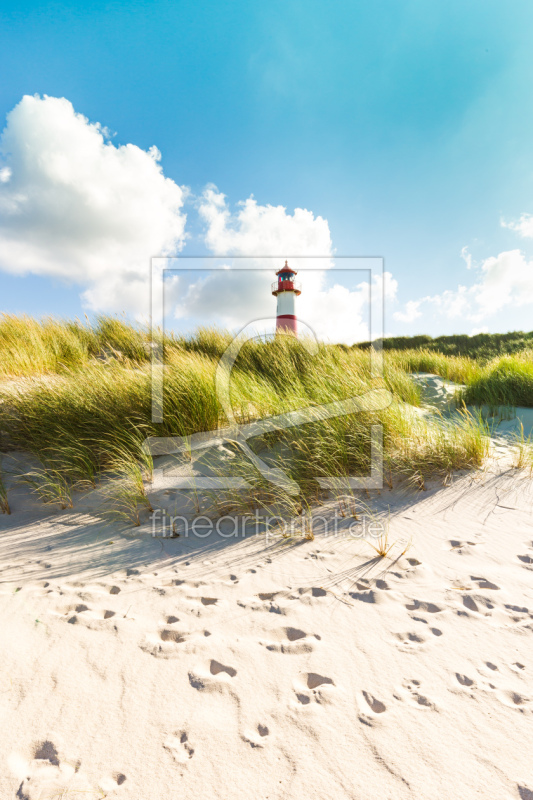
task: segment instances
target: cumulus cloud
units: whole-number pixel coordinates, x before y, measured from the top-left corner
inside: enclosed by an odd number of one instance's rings
[[[533,238],[533,215],[527,213],[523,213],[518,220],[509,222],[508,223],[503,220],[501,222],[502,227],[510,229],[518,233],[525,238]]]
[[[35,274],[60,278],[82,286],[84,302],[92,309],[111,311],[124,310],[137,314],[148,313],[147,293],[151,256],[176,254],[184,245],[186,216],[183,212],[186,190],[164,176],[157,147],[145,151],[132,144],[116,146],[110,141],[108,131],[98,123],[91,123],[64,98],[25,96],[9,115],[0,142],[0,269],[16,274]]]
[[[419,308],[426,298],[418,301],[408,301],[405,305],[405,309],[403,312],[399,311],[394,313],[393,317],[396,321],[409,323],[422,316],[422,313]]]
[[[84,304],[92,310],[109,312],[124,311],[136,316],[148,315],[150,263],[153,256],[179,256],[186,240],[184,205],[189,192],[164,175],[156,146],[146,151],[132,144],[114,145],[107,129],[76,112],[66,98],[27,96],[9,113],[0,141],[0,269],[18,275],[38,275],[65,280],[79,287]],[[376,302],[396,296],[397,283],[390,274],[374,278],[371,288],[365,280],[335,273],[335,256],[328,221],[307,209],[296,208],[292,213],[282,206],[260,205],[252,196],[231,210],[224,195],[210,184],[195,204],[203,227],[208,252],[224,258],[227,266],[249,268],[191,278],[176,274],[165,282],[165,303],[180,317],[237,327],[255,318],[275,317],[276,301],[269,290],[276,270],[286,257],[304,282],[304,290],[298,301],[298,316],[315,330],[319,337],[349,343],[368,338],[369,295]],[[172,265],[179,269],[180,259]]]
[[[516,308],[533,303],[533,261],[527,259],[519,249],[502,252],[497,256],[488,258],[475,268],[468,264],[466,268],[471,268],[476,277],[475,282],[469,286],[459,285],[456,290],[447,290],[440,294],[425,297],[406,303],[404,311],[395,312],[394,317],[397,321],[409,323],[422,315],[421,307],[433,315],[439,314],[448,319],[461,318],[478,323],[507,308]]]
[[[199,213],[206,227],[205,242],[213,254],[227,258],[227,264],[240,269],[225,270],[194,281],[177,307],[177,316],[194,316],[234,327],[255,319],[275,316],[276,302],[270,291],[275,269],[279,269],[287,256],[290,266],[298,272],[298,279],[303,281],[303,293],[298,299],[297,317],[312,327],[320,338],[351,343],[368,337],[369,285],[363,281],[351,289],[346,286],[340,274],[329,272],[336,266],[328,221],[306,209],[297,208],[291,215],[283,206],[259,205],[253,197],[239,203],[234,213],[230,210],[225,196],[213,186],[208,186],[199,202]],[[384,287],[379,276],[373,283],[373,299],[380,296],[384,288],[387,298],[395,295],[397,282],[387,273]]]
[[[259,256],[279,256],[285,254],[299,256],[321,256],[330,257],[333,250],[328,221],[319,216],[315,217],[312,212],[305,209],[296,208],[293,214],[288,214],[284,206],[259,205],[253,197],[239,203],[237,213],[231,214],[224,194],[220,193],[215,186],[211,185],[205,190],[199,208],[201,216],[207,224],[206,242],[211,251],[220,255]]]

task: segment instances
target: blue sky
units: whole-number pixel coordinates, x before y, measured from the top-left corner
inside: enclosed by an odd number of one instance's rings
[[[528,216],[533,210],[532,6],[530,2],[380,1],[372,3],[328,2],[180,2],[40,4],[23,2],[0,5],[0,122],[29,94],[67,99],[79,114],[108,128],[114,147],[131,143],[145,151],[154,145],[160,150],[163,175],[189,190],[182,206],[188,221],[179,248],[184,255],[206,252],[206,222],[197,209],[206,186],[213,184],[225,195],[230,228],[240,225],[237,204],[253,196],[259,207],[284,206],[289,216],[299,207],[328,222],[332,254],[382,256],[397,286],[388,303],[387,332],[401,334],[532,329],[533,271],[533,229]],[[1,309],[70,316],[96,312],[99,301],[86,299],[83,271],[34,270],[22,257],[18,268],[6,263],[6,248],[0,260]],[[496,302],[509,289],[506,301]]]

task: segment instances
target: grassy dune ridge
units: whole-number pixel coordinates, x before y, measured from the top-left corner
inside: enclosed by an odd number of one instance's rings
[[[454,382],[466,385],[461,398],[466,404],[496,406],[503,405],[533,407],[533,349],[527,349],[515,354],[498,356],[484,362],[465,356],[449,356],[431,350],[419,349],[415,350],[386,351],[385,360],[408,372],[427,372],[437,374]]]
[[[100,475],[142,460],[142,442],[149,436],[183,436],[219,428],[228,422],[215,390],[215,373],[219,359],[233,339],[229,332],[203,328],[186,337],[168,336],[164,339],[165,381],[164,423],[151,422],[151,338],[148,331],[114,318],[98,318],[95,324],[5,316],[0,321],[0,373],[6,380],[0,383],[0,428],[3,446],[28,450],[40,458],[45,474],[41,482],[55,486],[63,499],[69,486],[94,484]],[[380,411],[352,414],[264,435],[249,443],[255,449],[290,453],[282,467],[309,493],[317,490],[314,477],[368,474],[370,459],[370,424],[381,422],[384,433],[384,461],[389,481],[398,475],[421,485],[428,476],[449,474],[452,470],[481,464],[487,448],[482,422],[468,414],[456,425],[420,414],[420,392],[408,375],[409,370],[443,371],[443,357],[416,352],[386,353],[384,380],[371,379],[368,350],[321,344],[313,356],[295,339],[283,337],[268,341],[254,340],[243,345],[231,375],[231,404],[238,421],[243,423],[293,410],[350,398],[380,386],[391,390],[395,402]],[[468,362],[449,360],[449,377],[470,377]],[[250,463],[236,457],[233,468],[250,474]]]
[[[422,349],[428,352],[433,352],[451,356],[466,356],[482,363],[503,355],[510,355],[533,349],[533,332],[514,331],[506,333],[498,334],[481,333],[471,336],[465,334],[461,335],[440,336],[435,338],[428,335],[393,337],[387,337],[380,340],[384,350],[407,350]],[[371,341],[355,345],[359,348],[367,349],[372,345]]]

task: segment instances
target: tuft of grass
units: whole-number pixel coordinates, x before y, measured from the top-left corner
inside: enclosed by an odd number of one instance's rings
[[[504,405],[533,407],[533,351],[529,350],[519,354],[499,357],[490,361],[469,381],[463,396],[465,402],[469,404],[496,406]]]
[[[513,464],[513,468],[518,469],[523,469],[529,467],[530,471],[533,471],[533,448],[532,433],[527,437],[525,436],[523,424],[520,422],[520,427],[514,439],[513,446],[514,453]]]
[[[138,364],[147,362],[150,357],[150,331],[130,325],[124,320],[107,316],[99,316],[92,325],[87,318],[85,322],[59,320],[51,317],[38,321],[30,317],[0,314],[0,376],[13,378],[54,373],[61,374],[69,371],[82,369],[95,358],[104,361],[115,360],[123,363]]]
[[[33,470],[21,475],[21,480],[32,487],[32,491],[38,495],[45,504],[59,505],[62,510],[73,507],[71,492],[71,488],[66,478],[59,470],[48,467]]]
[[[380,558],[386,558],[397,543],[404,548],[403,549],[399,556],[403,556],[409,550],[412,545],[412,540],[406,541],[397,540],[391,543],[389,540],[390,518],[390,513],[386,523],[382,525],[380,535],[375,536],[373,541],[366,540]],[[374,516],[371,512],[369,516]],[[380,522],[376,518],[375,522]]]
[[[108,471],[112,475],[112,479],[106,490],[106,495],[110,504],[105,513],[110,517],[133,523],[137,526],[141,525],[141,510],[153,512],[153,508],[147,493],[145,481],[150,481],[153,476],[153,463],[150,455],[139,447],[137,457],[133,456],[130,450],[124,447],[116,449],[108,465]]]
[[[452,356],[425,349],[410,350],[386,351],[384,355],[384,361],[388,368],[394,367],[401,372],[407,373],[424,372],[435,374],[454,382],[461,384],[468,384],[476,378],[481,372],[481,366],[474,360],[466,356]]]
[[[387,523],[381,527],[381,531],[378,535],[374,537],[374,541],[366,540],[368,543],[380,558],[386,558],[387,556],[394,546],[395,542],[391,543],[389,541],[389,519]],[[379,519],[374,521],[379,524]]]
[[[385,558],[389,553],[394,545],[389,543],[388,532],[385,532],[377,538],[375,542],[368,542],[375,551],[380,558]]]

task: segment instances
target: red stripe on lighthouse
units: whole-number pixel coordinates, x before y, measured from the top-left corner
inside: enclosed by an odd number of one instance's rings
[[[276,330],[279,331],[284,331],[284,332],[297,334],[297,317],[294,315],[278,315],[276,322]]]

